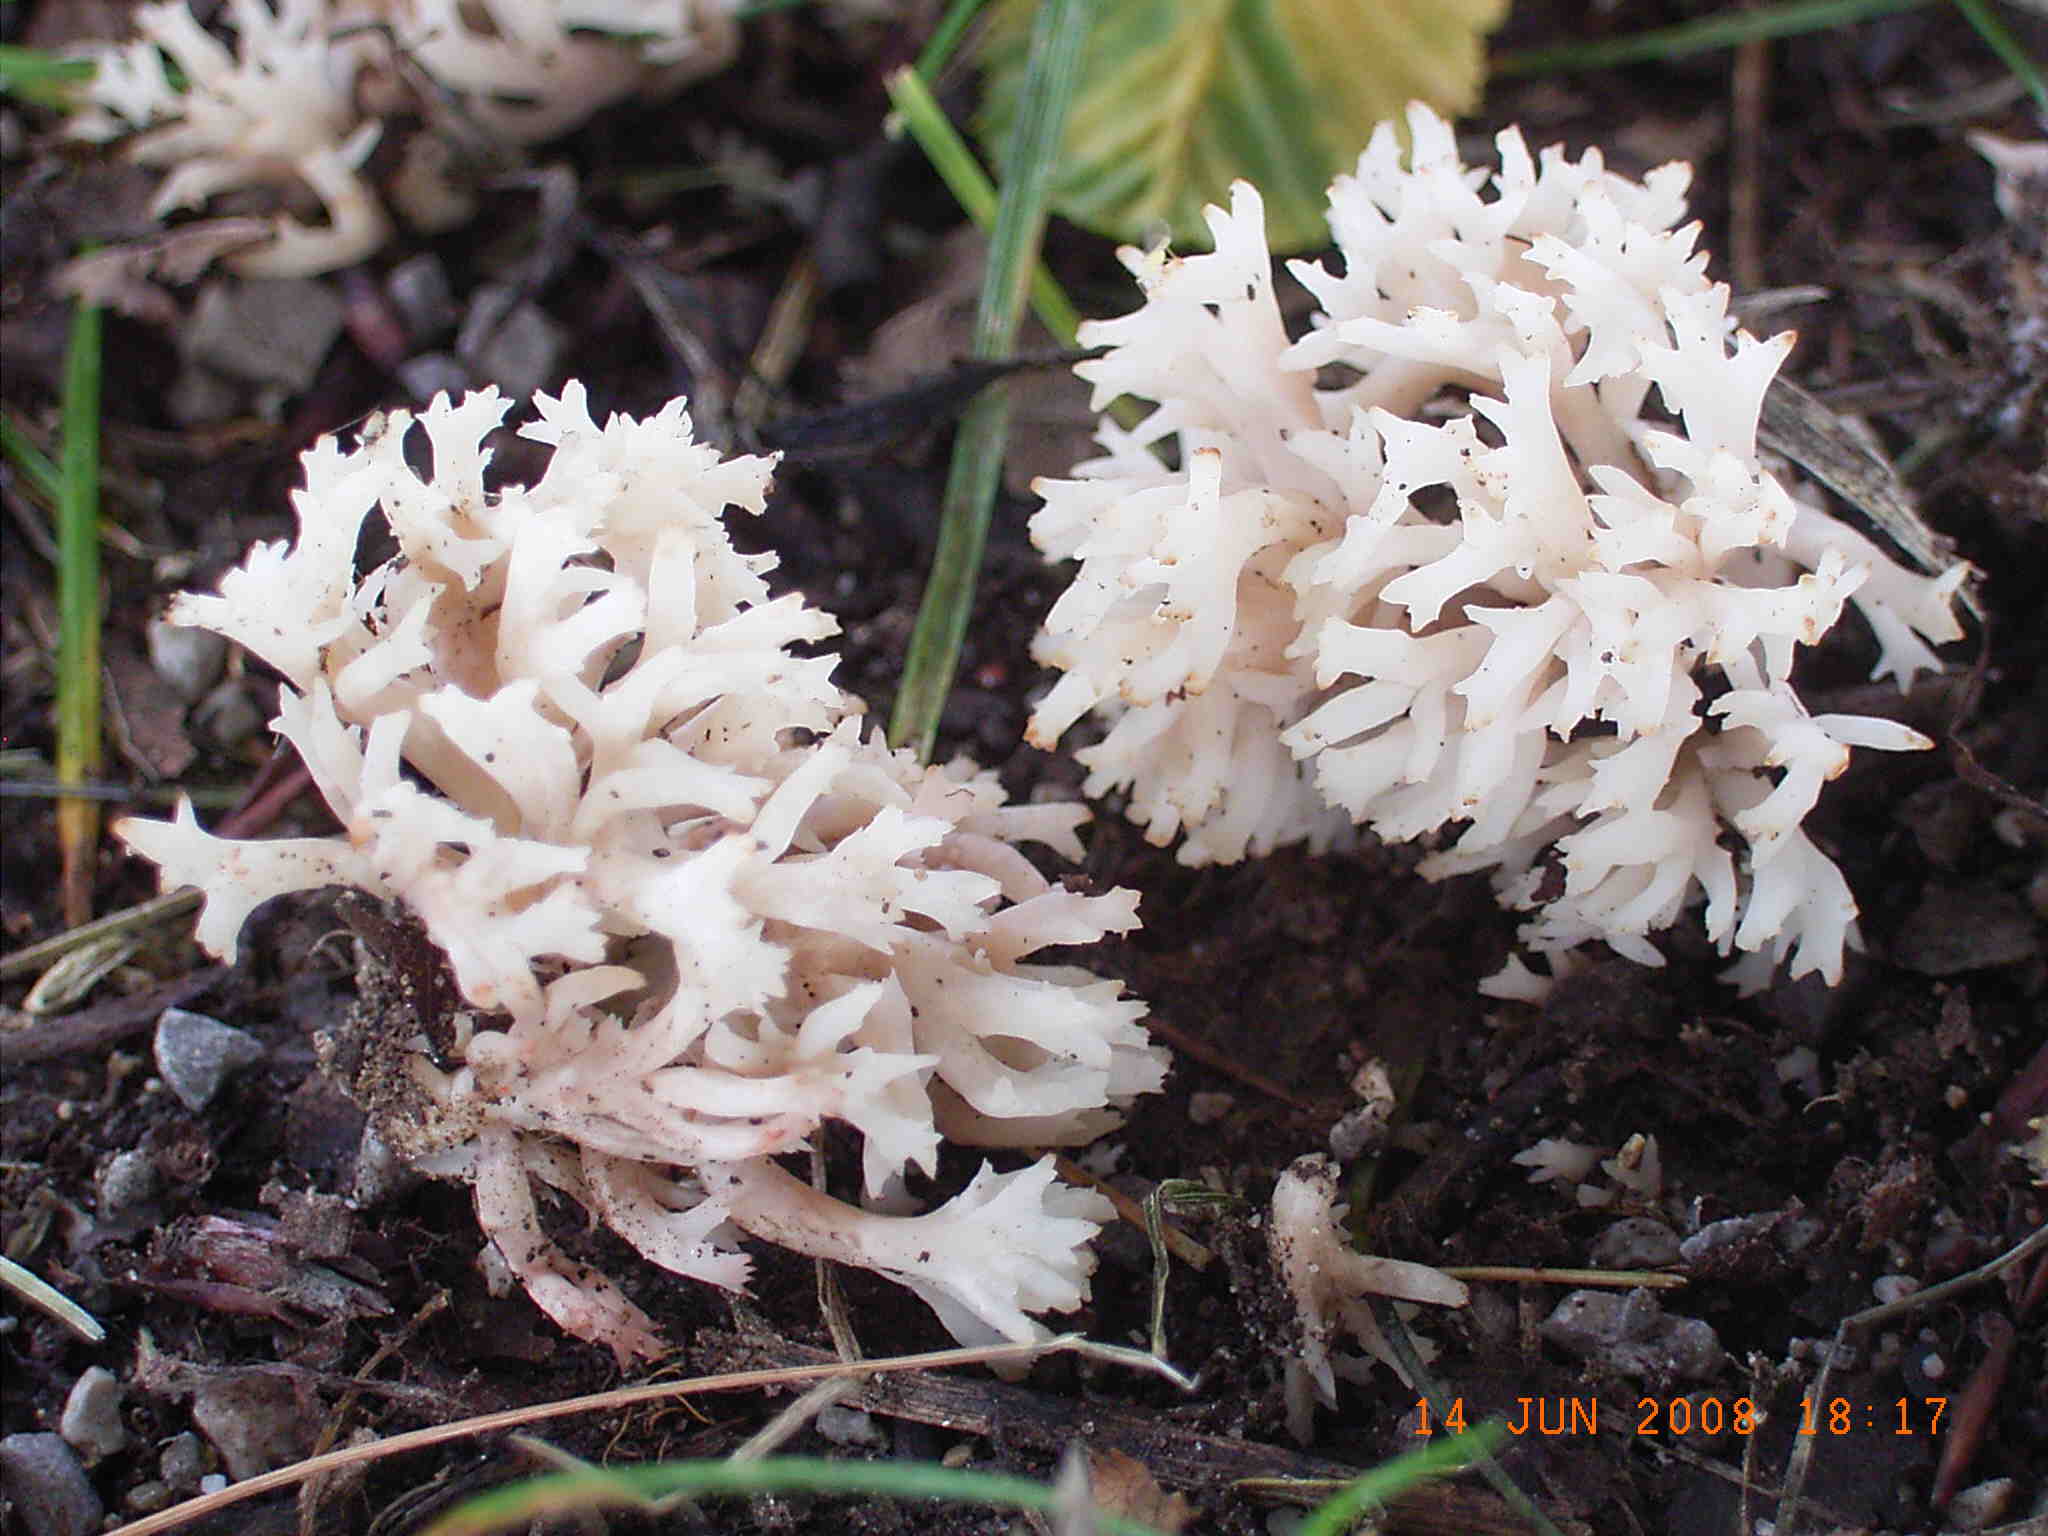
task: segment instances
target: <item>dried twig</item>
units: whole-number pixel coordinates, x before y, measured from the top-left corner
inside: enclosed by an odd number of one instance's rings
[[[95,1053],[149,1028],[166,1008],[179,1006],[213,987],[228,974],[228,967],[214,965],[144,991],[49,1019],[26,1030],[0,1035],[0,1068],[11,1068],[70,1055]]]
[[[2048,1227],[2043,1227],[2002,1255],[1973,1270],[1895,1301],[1860,1311],[1842,1319],[1809,1396],[1818,1402],[1826,1400],[1835,1363],[1845,1358],[1850,1337],[1878,1324],[1908,1315],[1961,1294],[2048,1249]],[[1793,1536],[1813,1450],[1823,1436],[1798,1436],[1788,1462],[1774,1527],[1781,1536]]]
[[[1077,1353],[1127,1364],[1141,1364],[1146,1357],[1070,1334],[1041,1342],[943,1350],[853,1363],[833,1361],[652,1383],[524,1406],[428,1427],[312,1457],[186,1501],[121,1528],[120,1536],[158,1536],[256,1496],[292,1488],[314,1476],[463,1438],[521,1428],[539,1422],[593,1412],[611,1412],[697,1393],[748,1390],[828,1380],[843,1375],[866,1377],[975,1364],[1025,1363],[1056,1353]],[[1162,1363],[1155,1363],[1164,1374],[1174,1374]]]

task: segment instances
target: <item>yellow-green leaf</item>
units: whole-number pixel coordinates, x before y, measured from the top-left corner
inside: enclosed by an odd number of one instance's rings
[[[1257,184],[1265,198],[1270,241],[1277,250],[1302,250],[1326,243],[1324,192],[1334,175],[1351,167],[1375,126],[1417,98],[1450,115],[1473,106],[1484,79],[1483,35],[1505,14],[1507,0],[1117,0],[1099,7],[1053,193],[1054,210],[1082,225],[1122,239],[1143,241],[1165,227],[1180,246],[1208,243],[1201,207],[1226,200],[1229,183],[1240,176]],[[986,82],[980,134],[985,149],[998,156],[1008,137],[1034,0],[997,0],[983,45]]]

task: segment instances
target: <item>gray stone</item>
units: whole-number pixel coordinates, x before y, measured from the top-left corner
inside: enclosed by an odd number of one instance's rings
[[[276,1191],[281,1235],[285,1243],[307,1258],[335,1259],[348,1253],[354,1237],[355,1211],[353,1203],[344,1197],[309,1190],[285,1192],[270,1186],[262,1194],[267,1205]]]
[[[222,672],[227,654],[227,641],[222,635],[210,630],[173,624],[161,617],[151,620],[144,630],[149,658],[156,675],[187,705],[196,703],[212,689]]]
[[[1632,1332],[1627,1296],[1613,1292],[1587,1289],[1571,1292],[1561,1299],[1540,1329],[1542,1336],[1556,1346],[1576,1356],[1589,1356],[1605,1346],[1627,1339]]]
[[[819,1433],[834,1444],[883,1450],[888,1442],[887,1435],[871,1413],[842,1404],[829,1404],[820,1410],[815,1422]]]
[[[238,1482],[299,1459],[306,1451],[305,1421],[291,1384],[279,1377],[255,1371],[243,1371],[208,1379],[194,1392],[192,1421],[218,1451],[229,1478]]]
[[[423,404],[429,402],[439,393],[458,395],[469,389],[470,371],[461,361],[450,353],[437,351],[419,354],[404,361],[396,370],[398,378],[415,400]]]
[[[407,259],[394,266],[385,279],[385,291],[407,327],[409,340],[416,343],[430,340],[453,328],[458,314],[451,284],[444,265],[432,253],[424,253]]]
[[[161,1191],[161,1178],[153,1155],[140,1149],[130,1149],[114,1155],[99,1172],[96,1182],[96,1216],[103,1225],[117,1223],[154,1200]]]
[[[1591,1247],[1590,1258],[1595,1268],[1620,1270],[1651,1269],[1677,1262],[1680,1255],[1680,1244],[1676,1233],[1664,1223],[1646,1217],[1630,1217],[1616,1221],[1604,1229]]]
[[[1950,1528],[1964,1532],[1974,1532],[1986,1530],[2003,1519],[2012,1505],[2016,1489],[2015,1481],[2008,1476],[1982,1482],[1956,1493],[1945,1511]]]
[[[123,1506],[132,1513],[140,1515],[153,1513],[168,1507],[177,1496],[166,1483],[157,1479],[148,1479],[133,1486],[123,1496]]]
[[[173,421],[182,426],[198,426],[226,421],[246,410],[248,393],[245,387],[210,369],[189,362],[179,373],[164,398],[165,409]]]
[[[1652,1381],[1705,1380],[1717,1373],[1725,1359],[1713,1328],[1700,1320],[1665,1315],[1659,1301],[1645,1288],[1622,1295],[1591,1289],[1569,1292],[1539,1329],[1543,1339],[1570,1354],[1602,1364],[1624,1376]]]
[[[160,1015],[155,1036],[154,1055],[159,1074],[182,1103],[195,1112],[205,1109],[228,1077],[263,1058],[263,1047],[253,1036],[204,1015],[172,1007]]]
[[[248,741],[266,727],[266,713],[251,697],[248,686],[243,680],[230,678],[220,683],[194,706],[191,715],[191,724],[195,732],[220,748],[231,750]]]
[[[198,1435],[189,1430],[172,1437],[159,1456],[158,1469],[160,1478],[175,1491],[185,1494],[196,1490],[209,1465],[209,1459],[204,1443]]]
[[[121,1416],[124,1392],[117,1378],[102,1366],[91,1366],[78,1378],[66,1399],[58,1427],[61,1437],[91,1465],[122,1450],[130,1438]]]
[[[422,1177],[411,1164],[377,1134],[374,1125],[365,1127],[360,1140],[350,1196],[357,1210],[367,1210],[418,1182]]]
[[[1680,1246],[1680,1256],[1687,1265],[1696,1265],[1713,1255],[1757,1238],[1770,1231],[1780,1219],[1779,1212],[1767,1212],[1722,1219],[1711,1223],[1684,1239]]]
[[[297,395],[309,387],[345,324],[344,304],[330,283],[312,278],[286,279],[223,279],[206,284],[179,339],[188,361],[255,386]]]
[[[456,350],[483,382],[492,383],[516,398],[527,396],[556,380],[567,332],[531,302],[518,297],[517,290],[503,284],[482,284],[475,291],[459,332]]]
[[[1826,1234],[1826,1225],[1815,1217],[1794,1215],[1773,1229],[1773,1237],[1782,1252],[1789,1257],[1795,1257],[1809,1249]]]
[[[0,1484],[28,1536],[85,1536],[100,1529],[105,1509],[72,1448],[56,1433],[19,1433],[0,1438]]]

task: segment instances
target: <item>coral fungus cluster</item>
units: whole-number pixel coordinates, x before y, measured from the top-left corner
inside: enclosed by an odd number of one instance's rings
[[[604,107],[636,95],[670,90],[724,66],[738,50],[738,23],[725,0],[228,0],[232,46],[202,26],[184,0],[159,0],[136,10],[136,41],[94,51],[96,72],[72,131],[95,141],[129,137],[134,158],[169,170],[153,201],[156,215],[203,206],[216,195],[259,186],[280,195],[287,206],[271,220],[269,241],[234,255],[229,265],[250,276],[306,275],[358,262],[389,240],[394,211],[417,229],[433,233],[464,221],[473,209],[472,178],[459,164],[561,135]],[[385,156],[396,163],[374,179],[366,167],[392,124],[417,116],[427,131],[405,133]]]
[[[1880,673],[1908,683],[1959,630],[1951,605],[1966,568],[1920,577],[1791,489],[1757,452],[1758,410],[1792,338],[1756,339],[1737,329],[1683,218],[1687,167],[1668,164],[1637,183],[1555,148],[1533,158],[1514,129],[1499,135],[1497,172],[1461,164],[1449,125],[1414,107],[1407,150],[1388,124],[1329,198],[1340,268],[1293,263],[1320,312],[1299,340],[1284,329],[1256,191],[1240,182],[1205,255],[1124,252],[1145,293],[1138,310],[1082,329],[1105,354],[1080,366],[1101,406],[1123,394],[1156,403],[1134,431],[1103,424],[1104,455],[1041,490],[1031,532],[1049,557],[1079,560],[1075,581],[1052,610],[1037,654],[1063,674],[1033,716],[1031,739],[1049,748],[1092,709],[1108,733],[1080,751],[1091,795],[1127,790],[1131,817],[1188,862],[1231,861],[1296,840],[1329,841],[1357,822],[1392,840],[1447,833],[1425,874],[1491,870],[1503,902],[1532,912],[1523,942],[1558,962],[1592,939],[1648,964],[1661,959],[1648,937],[1704,893],[1708,935],[1755,980],[1780,960],[1836,980],[1857,910],[1841,874],[1801,824],[1853,747],[1922,748],[1927,738],[1885,718],[1809,713],[1791,686],[1792,661],[1855,604],[1877,632]],[[1495,985],[1524,992],[1542,983],[1517,960]]]
[[[865,1201],[904,1210],[906,1171],[936,1172],[940,1144],[1037,1148],[1089,1140],[1116,1122],[1115,1107],[1159,1085],[1165,1065],[1117,983],[1030,956],[1136,926],[1135,893],[1082,894],[1047,882],[1017,844],[1077,857],[1081,806],[1008,804],[992,773],[921,765],[864,732],[858,704],[830,682],[833,656],[799,654],[837,627],[796,595],[769,597],[772,557],[737,552],[722,522],[727,507],[760,510],[773,463],[695,444],[680,401],[651,418],[593,422],[574,383],[520,431],[553,451],[534,485],[491,485],[484,442],[509,407],[493,390],[384,419],[350,450],[328,438],[306,456],[296,545],[258,545],[215,595],[181,597],[171,617],[233,637],[285,678],[276,727],[296,747],[345,836],[240,842],[211,837],[184,806],[174,823],[123,822],[128,843],[207,895],[200,940],[229,957],[250,910],[273,895],[341,883],[402,904],[444,952],[471,1014],[453,1021],[454,1057],[436,1060],[424,1034],[412,1046],[410,1123],[382,1129],[432,1169],[470,1181],[485,1232],[540,1305],[570,1331],[632,1356],[657,1350],[652,1322],[607,1279],[566,1260],[542,1234],[533,1181],[565,1191],[665,1269],[738,1289],[749,1271],[735,1232],[880,1271],[916,1291],[963,1341],[1035,1336],[1031,1312],[1071,1310],[1086,1299],[1091,1240],[1109,1202],[1055,1182],[1050,1158],[1005,1174],[988,1168],[928,1215],[891,1215],[830,1197],[775,1162],[835,1120],[859,1132]],[[354,561],[366,518],[381,509],[397,554],[358,578]]]

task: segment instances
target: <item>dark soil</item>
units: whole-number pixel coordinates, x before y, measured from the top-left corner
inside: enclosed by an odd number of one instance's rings
[[[2048,1106],[2048,635],[2047,188],[2006,217],[1966,129],[2039,138],[2024,97],[1956,10],[1937,6],[1747,54],[1497,83],[1471,134],[1519,121],[1533,144],[1601,142],[1623,172],[1689,157],[1705,245],[1741,290],[1824,289],[1756,325],[1802,332],[1787,376],[1867,427],[1899,459],[1928,524],[1982,570],[1982,622],[1905,706],[1938,751],[1859,755],[1812,823],[1857,892],[1867,946],[1834,992],[1808,983],[1738,998],[1692,927],[1672,931],[1661,970],[1602,957],[1540,1007],[1488,1003],[1473,985],[1505,958],[1514,926],[1479,879],[1428,885],[1405,848],[1184,870],[1106,807],[1090,833],[1089,875],[1143,891],[1146,928],[1088,962],[1147,999],[1179,1065],[1112,1144],[1127,1189],[1187,1178],[1243,1198],[1177,1218],[1210,1261],[1172,1266],[1166,1344],[1196,1390],[1063,1356],[1014,1386],[970,1374],[884,1379],[852,1399],[874,1412],[872,1450],[799,1430],[785,1452],[939,1460],[1048,1478],[1067,1443],[1123,1452],[1192,1502],[1199,1531],[1264,1533],[1271,1501],[1233,1486],[1242,1477],[1338,1476],[1419,1444],[1416,1394],[1386,1372],[1346,1388],[1305,1452],[1286,1436],[1279,1381],[1293,1339],[1256,1216],[1287,1163],[1328,1146],[1363,1065],[1384,1062],[1403,1107],[1379,1155],[1350,1166],[1359,1242],[1369,1251],[1445,1265],[1588,1266],[1641,1198],[1588,1208],[1509,1160],[1545,1136],[1616,1149],[1654,1137],[1666,1218],[1685,1236],[1725,1220],[1630,1317],[1704,1322],[1724,1355],[1694,1380],[1542,1326],[1567,1286],[1484,1282],[1468,1311],[1415,1319],[1464,1418],[1537,1416],[1501,1461],[1563,1531],[1735,1533],[1773,1516],[1794,1451],[1809,1454],[1799,1532],[1963,1529],[1934,1498],[1971,1489],[1987,1526],[2048,1519],[2048,1261],[2041,1256],[1856,1337],[1801,1424],[1838,1326],[1906,1275],[1926,1286],[1970,1272],[2042,1229],[2048,1198],[2010,1147]],[[163,331],[116,319],[107,340],[109,776],[139,797],[168,782],[237,800],[265,768],[270,743],[177,702],[145,659],[144,619],[169,590],[206,585],[254,539],[285,533],[297,453],[376,406],[406,403],[369,279],[431,248],[465,304],[477,283],[522,272],[566,339],[549,379],[586,379],[596,408],[643,412],[703,385],[645,312],[617,252],[636,239],[730,397],[788,274],[808,256],[822,287],[799,361],[751,430],[791,449],[769,514],[742,535],[782,552],[782,578],[844,622],[843,683],[887,711],[928,553],[949,443],[930,394],[888,395],[967,350],[958,322],[937,349],[877,346],[885,325],[946,289],[951,205],[912,151],[881,138],[882,78],[920,39],[905,28],[832,33],[801,9],[750,23],[743,61],[662,112],[613,114],[545,157],[575,172],[567,222],[527,188],[492,192],[480,223],[431,245],[406,241],[336,284],[357,311],[307,389],[196,430],[166,414],[177,349]],[[7,980],[0,1132],[5,1251],[107,1324],[96,1347],[11,1297],[0,1320],[0,1431],[51,1430],[79,1373],[101,1364],[122,1381],[127,1444],[89,1469],[106,1509],[127,1518],[185,1493],[220,1453],[177,1437],[225,1418],[263,1429],[257,1464],[617,1384],[610,1355],[564,1337],[521,1296],[488,1295],[462,1190],[363,1167],[361,1114],[315,1059],[346,1023],[359,986],[332,900],[266,908],[225,970],[179,939],[138,953],[72,1012],[32,1020],[19,1011],[30,974]],[[142,228],[138,173],[48,137],[32,113],[5,164],[5,411],[47,444],[67,313],[45,282],[57,259]],[[1076,767],[1021,745],[1038,675],[1027,642],[1059,583],[1024,541],[1025,497],[1003,503],[943,744],[999,766],[1013,794],[1079,786]],[[622,1280],[682,1348],[668,1369],[689,1376],[830,1359],[812,1266],[768,1251],[743,1301],[654,1272],[561,1210],[561,1239]],[[399,1533],[536,1463],[498,1434],[387,1458],[311,1492],[242,1504],[189,1530]],[[8,480],[1,725],[13,778],[47,775],[55,603],[43,508]],[[789,1401],[789,1392],[740,1391],[535,1426],[556,1448],[613,1464],[731,1453]],[[613,1520],[610,1530],[995,1532],[1011,1518],[972,1510],[782,1497]],[[13,949],[61,931],[52,801],[0,799],[0,922]],[[149,1031],[170,1001],[249,1031],[266,1054],[195,1115],[154,1077]],[[766,153],[821,200],[812,228],[721,187],[636,191],[623,173],[690,162],[714,131]],[[1151,1263],[1141,1231],[1106,1233],[1087,1333],[1120,1344],[1147,1337]],[[870,1357],[945,1346],[943,1330],[903,1291],[844,1275],[847,1314]],[[1684,19],[1681,6],[1521,5],[1502,50]],[[1528,1530],[1487,1485],[1470,1478],[1403,1503],[1387,1531]],[[1805,662],[1816,711],[1869,698],[1870,641],[1847,623]],[[1106,242],[1060,227],[1051,253],[1085,312],[1129,302]],[[1070,463],[1081,400],[1040,376],[1018,451],[1038,470]],[[49,41],[123,8],[49,3],[6,10],[10,41]],[[97,912],[153,895],[152,873],[108,842],[97,873]],[[879,403],[853,443],[827,441],[818,414],[859,398]],[[521,263],[551,229],[573,254],[548,269]],[[289,805],[272,831],[324,829],[318,804]],[[2042,50],[2040,15],[1999,13]],[[269,715],[255,668],[234,688]],[[7,1530],[56,1530],[10,1505]]]

